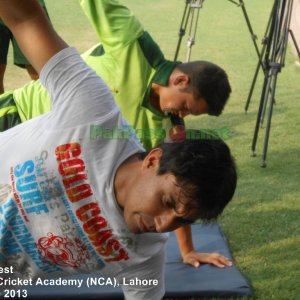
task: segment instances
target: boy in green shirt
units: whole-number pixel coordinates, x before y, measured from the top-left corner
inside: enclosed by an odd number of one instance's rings
[[[172,62],[165,59],[160,49],[135,16],[125,7],[121,5],[116,1],[88,1],[82,0],[81,5],[96,31],[101,43],[82,55],[85,60],[107,83],[111,89],[118,104],[130,125],[141,133],[139,136],[145,148],[150,149],[169,134],[163,130],[163,122],[168,122],[169,118],[164,115],[170,113],[183,117],[189,114],[198,115],[204,113],[208,113],[212,115],[219,115],[222,111],[231,91],[227,77],[224,71],[216,65],[206,62],[194,62],[188,63]],[[1,109],[10,106],[15,106],[15,114],[16,123],[25,121],[50,110],[50,102],[39,82],[27,84],[22,88],[12,92],[14,101],[4,101],[4,97],[0,97],[0,127],[1,132],[14,125],[2,119],[9,117]],[[2,125],[8,123],[8,127]]]

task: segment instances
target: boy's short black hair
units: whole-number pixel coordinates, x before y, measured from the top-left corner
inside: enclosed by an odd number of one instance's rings
[[[221,213],[226,205],[232,198],[236,187],[237,175],[235,163],[228,146],[219,138],[208,139],[186,140],[179,143],[162,143],[157,146],[162,149],[162,154],[159,167],[157,174],[160,175],[169,173],[174,175],[178,184],[181,188],[189,202],[184,204],[187,209],[192,207],[199,209],[199,217],[204,221],[209,221],[217,218]]]
[[[197,100],[201,97],[205,99],[208,105],[208,114],[211,115],[217,116],[221,114],[228,99],[231,92],[231,89],[227,74],[222,68],[217,65],[210,62],[204,61],[192,61],[194,62],[183,63],[178,65],[177,68],[182,72],[188,75],[190,79],[190,87],[188,90],[193,93],[194,96]]]

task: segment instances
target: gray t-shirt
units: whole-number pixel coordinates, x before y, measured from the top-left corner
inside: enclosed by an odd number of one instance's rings
[[[52,111],[0,134],[0,266],[6,266],[14,262],[14,274],[5,274],[9,277],[13,275],[22,278],[53,277],[97,271],[106,276],[114,276],[122,283],[123,278],[158,279],[159,286],[132,286],[123,288],[128,299],[160,299],[163,295],[163,266],[165,234],[148,234],[134,235],[128,229],[114,195],[113,185],[115,173],[119,165],[127,158],[143,149],[134,135],[120,135],[120,129],[129,126],[121,115],[106,84],[85,64],[74,49],[66,48],[50,59],[41,72],[41,80],[52,98]],[[93,130],[108,130],[107,138],[91,138]],[[112,129],[119,129],[117,136]]]

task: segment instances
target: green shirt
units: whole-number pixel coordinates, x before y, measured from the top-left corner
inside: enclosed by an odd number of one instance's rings
[[[114,0],[103,0],[99,1],[81,0],[81,6],[95,29],[101,43],[97,45],[82,55],[84,59],[109,86],[123,115],[131,126],[135,129],[145,148],[150,149],[166,137],[162,122],[165,116],[154,110],[149,104],[152,81],[167,86],[170,75],[178,63],[167,61],[158,46],[147,32],[145,32],[141,24],[131,11]],[[21,120],[24,121],[50,110],[50,101],[40,82],[36,81],[30,83],[23,88],[14,91],[14,97]]]
[[[144,31],[143,27],[139,21],[128,8],[118,3],[118,1],[108,0],[97,1],[81,0],[81,5],[83,9],[95,30],[101,43],[93,49],[83,54],[85,60],[106,82],[111,89],[124,117],[135,129],[145,148],[150,149],[165,137],[162,122],[165,116],[152,108],[149,103],[152,82],[156,82],[163,85],[167,85],[170,75],[178,63],[171,62],[166,60],[158,45],[156,44],[148,33]]]

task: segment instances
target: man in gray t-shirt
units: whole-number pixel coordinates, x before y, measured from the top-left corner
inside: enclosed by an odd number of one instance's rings
[[[0,187],[4,188],[0,195],[0,266],[7,264],[14,255],[21,259],[13,275],[28,278],[63,276],[69,274],[97,271],[116,280],[122,287],[127,299],[158,299],[163,297],[164,291],[163,273],[164,245],[166,238],[164,233],[193,222],[199,218],[209,220],[217,217],[232,198],[236,184],[236,169],[228,147],[221,140],[187,140],[181,143],[163,144],[147,153],[142,148],[135,136],[120,136],[120,131],[127,126],[107,86],[82,60],[76,51],[66,45],[49,24],[36,0],[0,0],[0,16],[10,28],[26,56],[38,72],[52,99],[52,111],[0,134]],[[90,139],[90,127],[106,130],[118,129],[118,135],[99,139]],[[138,282],[151,279],[145,286]]]

